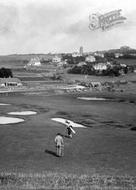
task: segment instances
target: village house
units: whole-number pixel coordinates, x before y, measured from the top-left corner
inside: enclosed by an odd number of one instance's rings
[[[26,68],[27,67],[34,66],[38,67],[41,66],[41,63],[39,58],[37,57],[33,58],[32,57],[30,61],[29,61],[25,67]]]
[[[22,86],[22,82],[17,78],[0,78],[0,87],[18,87]]]
[[[107,70],[108,66],[108,64],[106,63],[98,63],[93,65],[94,70],[99,71]]]
[[[136,57],[136,53],[130,53],[129,55]]]
[[[56,55],[54,55],[56,56],[52,58],[52,63],[60,63],[61,61],[61,57],[60,57]]]
[[[94,56],[98,56],[99,57],[104,58],[104,54],[100,52],[96,52],[95,51]]]
[[[127,67],[127,65],[123,63],[121,63],[120,66],[124,68],[125,67]]]
[[[117,58],[124,56],[123,55],[122,53],[116,53],[114,54],[116,59]]]
[[[96,58],[94,56],[90,55],[86,57],[85,60],[87,62],[95,62],[96,60]]]
[[[81,56],[79,52],[74,52],[73,54],[72,52],[72,57],[80,57]]]
[[[80,62],[76,65],[79,67],[82,67],[83,66],[88,64],[85,62]]]
[[[62,61],[58,63],[57,64],[58,67],[64,67],[68,65],[67,61],[65,60],[63,61]]]

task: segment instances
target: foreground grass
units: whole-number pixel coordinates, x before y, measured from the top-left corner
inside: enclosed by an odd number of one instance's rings
[[[0,175],[0,190],[34,190],[59,189],[65,189],[72,190],[70,189],[81,190],[131,190],[135,190],[136,188],[136,176],[114,176],[102,175],[104,176],[98,175],[91,175],[93,176],[85,175],[80,175],[80,176],[72,174],[60,173],[47,172],[41,173],[13,173],[1,172]]]

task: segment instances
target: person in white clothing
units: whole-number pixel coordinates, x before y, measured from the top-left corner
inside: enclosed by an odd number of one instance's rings
[[[58,133],[55,138],[56,150],[56,155],[60,157],[64,156],[64,143],[62,135],[59,133]]]

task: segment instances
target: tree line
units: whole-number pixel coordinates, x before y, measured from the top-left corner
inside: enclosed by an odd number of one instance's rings
[[[95,70],[93,66],[94,65],[88,64],[81,66],[74,65],[76,66],[74,66],[68,70],[68,73],[75,74],[83,74],[101,76],[99,75],[104,76],[118,76],[121,74],[121,70],[124,74],[127,74],[129,69],[128,67],[121,67],[118,63],[117,65],[113,65],[113,67],[109,67],[105,70]]]

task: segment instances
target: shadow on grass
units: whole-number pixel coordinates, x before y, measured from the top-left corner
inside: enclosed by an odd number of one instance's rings
[[[132,127],[131,129],[132,131],[136,131],[136,127]]]
[[[45,153],[52,155],[56,157],[58,157],[56,153],[56,152],[49,150],[47,150],[46,148]]]
[[[61,157],[57,155],[56,152],[49,150],[48,151],[46,148],[45,153],[52,155],[56,157]]]

